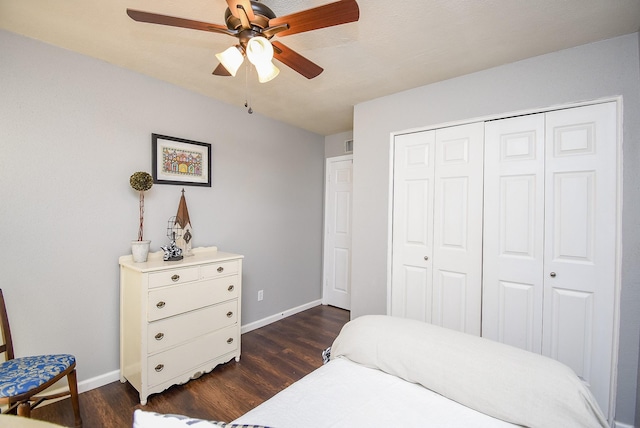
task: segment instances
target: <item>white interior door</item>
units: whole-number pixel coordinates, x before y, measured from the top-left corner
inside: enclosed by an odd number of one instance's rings
[[[435,130],[395,136],[394,151],[392,242],[391,315],[431,322],[432,276],[433,220],[434,158]]]
[[[325,215],[324,270],[323,303],[349,310],[351,301],[351,255],[352,227],[351,222],[353,174],[353,162],[352,155],[328,158],[326,162]]]
[[[483,149],[484,133],[484,122],[463,125],[438,129],[435,136],[435,167],[433,278],[432,323],[471,334],[481,335],[482,260]]]
[[[546,211],[544,277],[543,353],[568,365],[588,384],[605,415],[609,413],[614,335],[617,231],[617,138],[616,103],[608,103],[549,112],[546,116],[546,170],[545,203]]]
[[[542,351],[543,260],[544,216],[544,161],[545,115],[542,113],[487,122],[485,128],[484,251],[483,274],[483,306],[482,335],[487,338],[538,353]]]

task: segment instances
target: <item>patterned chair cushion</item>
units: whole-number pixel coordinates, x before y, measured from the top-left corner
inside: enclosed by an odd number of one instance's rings
[[[15,359],[0,363],[0,397],[6,398],[16,396],[27,392],[41,385],[55,377],[75,363],[75,356],[67,354],[60,354],[56,355],[50,355],[32,356]]]

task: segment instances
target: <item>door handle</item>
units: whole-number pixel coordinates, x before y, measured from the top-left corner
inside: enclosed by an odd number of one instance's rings
[[[554,278],[555,276],[556,278],[556,273],[555,272],[551,272],[550,275],[550,276]]]

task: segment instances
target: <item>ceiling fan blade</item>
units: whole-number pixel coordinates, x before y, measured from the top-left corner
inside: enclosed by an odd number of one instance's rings
[[[336,2],[292,14],[274,18],[269,20],[269,27],[273,27],[284,24],[288,24],[290,29],[278,32],[278,36],[285,36],[346,23],[358,21],[359,17],[359,8],[355,0],[341,0]]]
[[[226,26],[180,18],[148,12],[131,9],[127,9],[127,14],[135,21],[185,28],[224,34],[235,36],[237,32],[228,29]]]
[[[322,68],[296,52],[277,41],[272,41],[272,45],[274,48],[274,58],[281,62],[300,74],[309,79],[311,79],[319,75],[324,70]]]
[[[246,16],[250,21],[254,21],[255,17],[251,4],[250,0],[226,0],[230,11],[233,16],[241,20],[245,16],[240,9],[244,9]]]
[[[213,75],[224,76],[231,76],[231,75],[225,67],[220,63],[212,73]]]

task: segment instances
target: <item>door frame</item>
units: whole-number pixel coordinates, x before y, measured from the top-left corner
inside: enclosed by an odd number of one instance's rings
[[[616,239],[614,301],[614,323],[611,376],[609,405],[610,411],[607,419],[611,425],[614,420],[617,388],[617,368],[619,357],[620,323],[621,268],[622,260],[622,246],[623,168],[623,128],[622,124],[623,114],[623,96],[612,96],[581,102],[560,104],[541,108],[529,109],[484,116],[420,127],[401,130],[390,133],[389,138],[389,179],[388,194],[387,257],[387,298],[386,307],[387,315],[391,315],[391,303],[393,231],[393,207],[395,136],[408,133],[426,131],[467,124],[475,122],[497,120],[515,116],[520,116],[604,103],[615,102],[617,117],[616,158]]]

